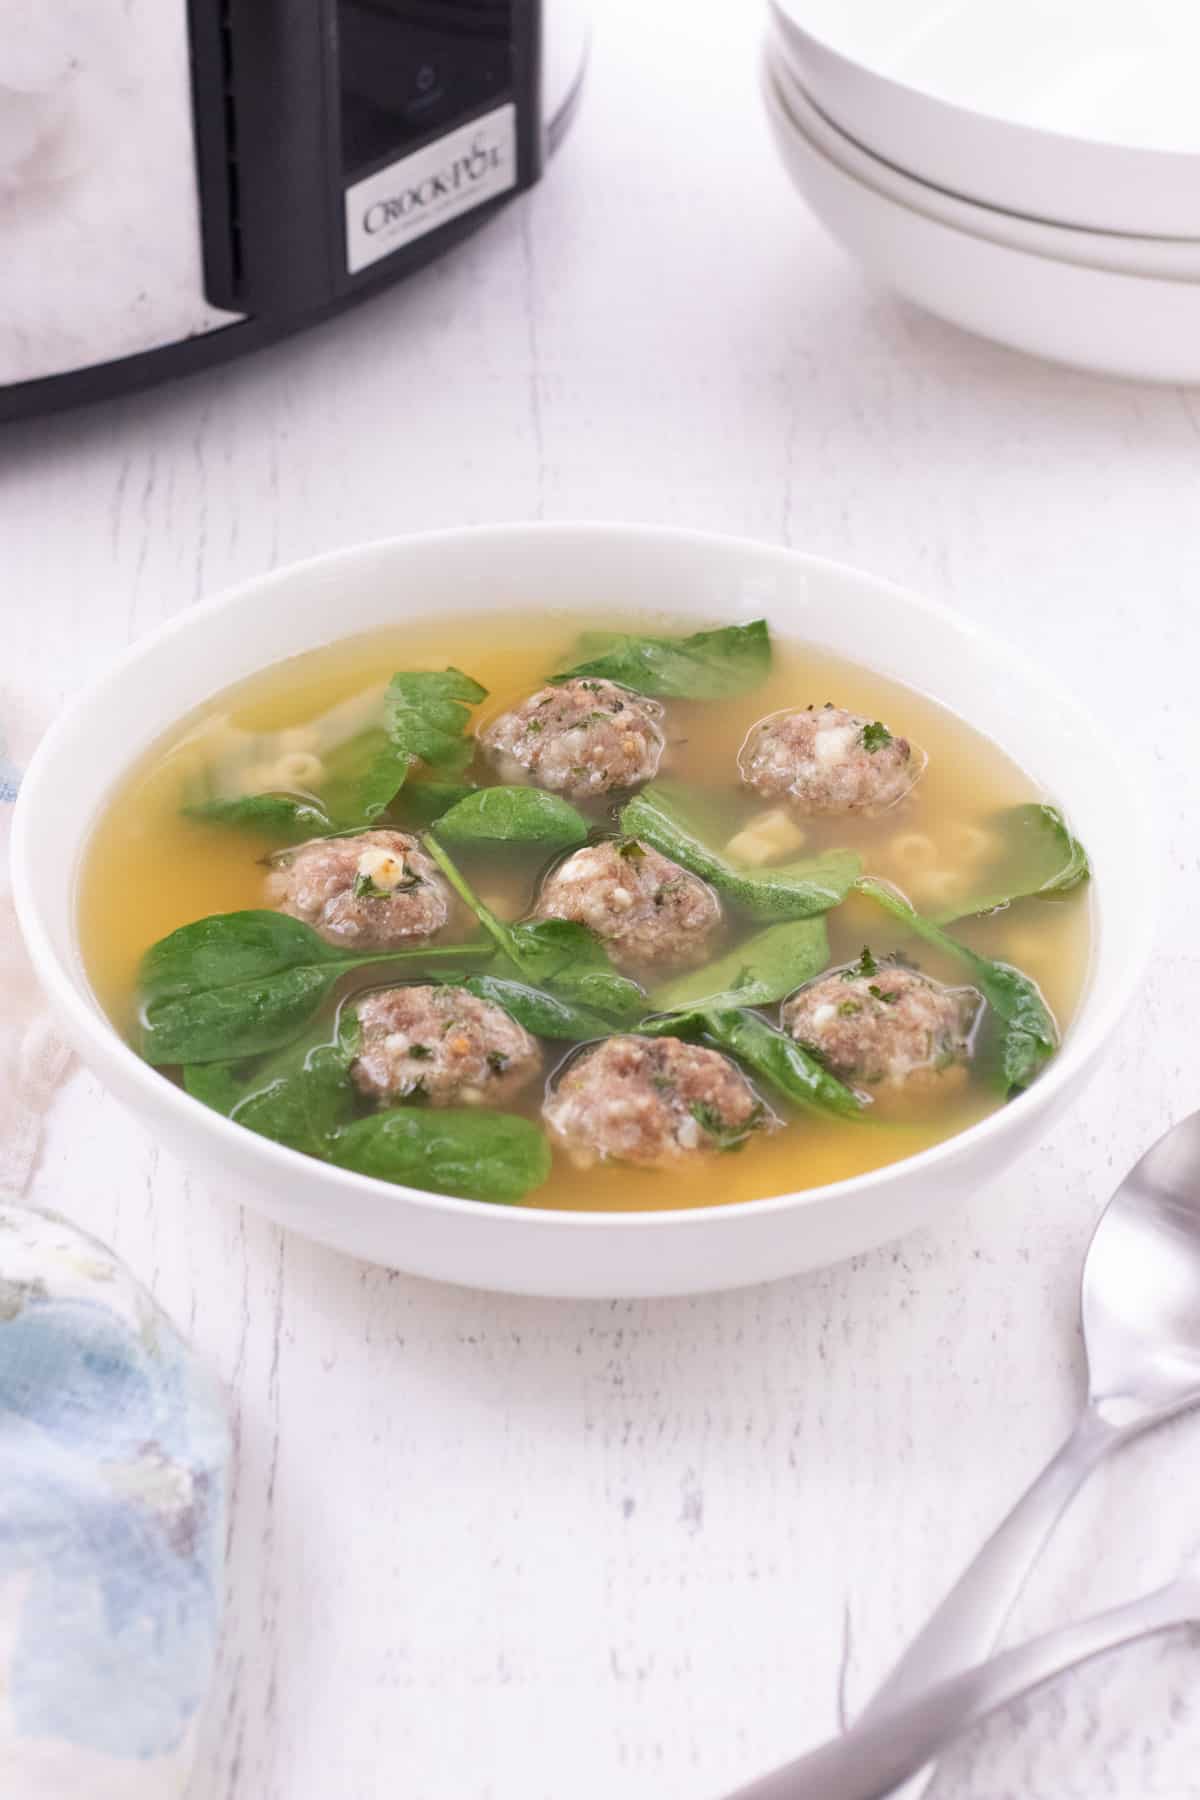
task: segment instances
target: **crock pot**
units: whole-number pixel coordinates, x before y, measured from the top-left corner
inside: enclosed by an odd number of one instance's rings
[[[443,252],[538,179],[574,113],[588,36],[582,0],[0,0],[0,417],[20,416],[107,395],[239,354],[355,303]]]

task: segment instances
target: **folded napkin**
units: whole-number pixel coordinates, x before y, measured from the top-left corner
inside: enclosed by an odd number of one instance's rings
[[[15,758],[28,750],[32,723],[0,689],[0,714],[10,738],[0,738],[0,1795],[19,1800],[166,1800],[182,1792],[191,1765],[196,1722],[212,1676],[223,1595],[224,1499],[229,1441],[224,1399],[153,1299],[106,1248],[58,1216],[20,1204],[37,1152],[42,1117],[70,1061],[46,1017],[15,928],[8,874],[8,838],[18,779]]]

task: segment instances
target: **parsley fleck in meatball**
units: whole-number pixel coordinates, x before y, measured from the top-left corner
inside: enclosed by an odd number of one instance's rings
[[[614,963],[626,969],[696,966],[706,960],[712,939],[721,922],[721,907],[710,887],[659,852],[630,838],[589,845],[575,852],[550,873],[543,884],[536,909],[538,919],[557,918],[581,923],[594,931],[607,948]]]
[[[853,1084],[938,1091],[944,1082],[947,1090],[960,1083],[971,1054],[973,1033],[984,1002],[972,988],[949,988],[914,969],[889,961],[879,962],[865,949],[859,962],[809,983],[784,1003],[781,1016],[784,1029],[836,1075]]]
[[[460,988],[445,986],[404,986],[374,992],[356,1004],[362,1042],[350,1072],[360,1092],[386,1103],[420,1096],[434,1105],[504,1105],[539,1073],[543,1062],[537,1041],[501,1008]]]
[[[272,905],[312,926],[327,942],[352,949],[381,950],[402,946],[407,940],[432,936],[448,922],[450,903],[449,891],[437,869],[413,837],[399,831],[375,830],[350,836],[314,840],[274,857],[266,894]]]
[[[622,1034],[608,1039],[571,1059],[548,1095],[542,1113],[552,1136],[580,1168],[609,1160],[645,1167],[666,1167],[716,1151],[738,1148],[753,1132],[775,1123],[738,1068],[720,1053],[669,1037],[654,1039]]]
[[[761,720],[751,730],[738,757],[743,782],[765,797],[788,797],[802,814],[883,813],[906,795],[924,770],[925,757],[904,738],[894,736],[880,721],[870,721],[827,703],[824,707],[780,711]]]
[[[487,755],[505,773],[514,777],[524,770],[535,785],[577,798],[602,795],[614,789],[629,789],[650,780],[657,770],[664,746],[661,705],[603,679],[576,679],[543,688],[487,726],[479,739]]]

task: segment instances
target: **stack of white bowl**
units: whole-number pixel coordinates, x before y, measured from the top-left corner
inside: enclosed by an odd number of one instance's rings
[[[782,158],[795,183],[831,234],[872,272],[917,304],[963,327],[1037,355],[1111,374],[1178,382],[1200,381],[1200,0],[772,0],[763,80],[767,105]]]

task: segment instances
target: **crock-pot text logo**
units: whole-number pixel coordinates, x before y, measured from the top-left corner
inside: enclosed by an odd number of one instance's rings
[[[518,161],[515,106],[510,100],[354,183],[345,191],[346,267],[352,275],[474,209],[479,209],[518,186]]]
[[[477,134],[467,150],[444,167],[401,189],[396,193],[373,202],[363,214],[362,229],[372,235],[399,221],[412,219],[439,200],[449,200],[484,182],[489,175],[502,167],[502,147]]]

